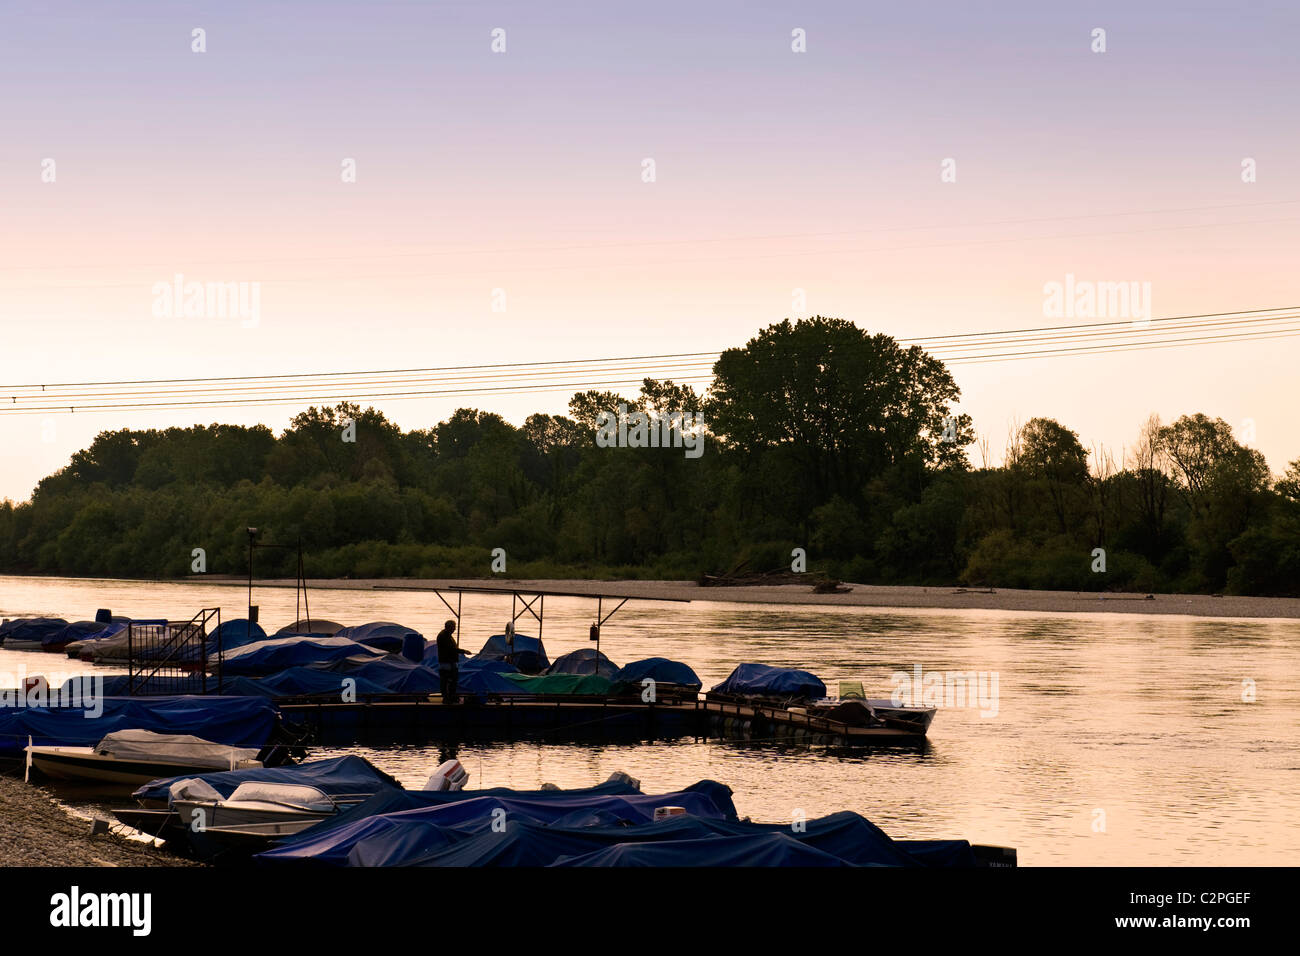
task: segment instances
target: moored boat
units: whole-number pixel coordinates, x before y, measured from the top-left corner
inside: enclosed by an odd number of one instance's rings
[[[227,746],[190,735],[172,735],[137,729],[110,733],[93,746],[29,745],[23,748],[27,758],[27,767],[49,778],[85,784],[138,787],[153,780],[178,773],[246,769],[263,766],[264,749]]]

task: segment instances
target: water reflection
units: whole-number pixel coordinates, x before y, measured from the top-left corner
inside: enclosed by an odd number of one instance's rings
[[[733,786],[740,812],[768,822],[853,808],[900,838],[961,837],[1016,846],[1025,865],[1292,864],[1299,854],[1300,623],[1174,617],[832,607],[747,606],[703,601],[669,606],[632,601],[605,627],[601,649],[619,663],[654,655],[686,660],[710,686],[744,660],[808,668],[834,688],[839,680],[861,680],[871,696],[888,696],[896,671],[985,671],[999,674],[998,714],[986,717],[972,707],[945,708],[937,716],[929,745],[917,750],[859,751],[758,742],[677,740],[648,745],[495,743],[459,746],[454,755],[471,775],[471,786],[588,786],[621,769],[640,779],[647,790],[670,791],[708,776]],[[243,616],[246,596],[243,586],[0,577],[0,613],[91,617],[98,606],[137,617],[189,617],[197,608],[220,604],[226,617]],[[312,613],[347,623],[392,619],[434,636],[447,614],[432,594],[400,591],[313,591]],[[587,645],[591,601],[554,598],[546,601],[545,643],[551,657]],[[362,753],[410,786],[420,786],[451,750],[435,744],[340,751]],[[462,631],[472,651],[509,619],[509,597],[467,597]],[[54,656],[0,650],[0,669],[57,667],[70,675],[91,667]],[[254,595],[271,630],[294,616],[294,591],[262,588]],[[1257,691],[1254,703],[1242,699],[1250,685]]]

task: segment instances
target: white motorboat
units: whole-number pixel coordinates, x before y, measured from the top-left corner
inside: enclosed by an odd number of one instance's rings
[[[259,749],[234,747],[205,740],[196,736],[161,734],[146,730],[126,730],[108,734],[93,747],[32,745],[25,747],[28,771],[35,770],[50,778],[74,782],[139,787],[153,780],[189,773],[244,769],[262,766]]]
[[[240,783],[226,798],[202,779],[184,779],[172,784],[169,793],[169,806],[176,815],[176,823],[196,833],[271,838],[294,834],[370,797],[371,793],[347,794],[328,794],[311,785],[247,781]],[[457,760],[450,760],[440,765],[424,786],[425,791],[461,791],[470,777]]]

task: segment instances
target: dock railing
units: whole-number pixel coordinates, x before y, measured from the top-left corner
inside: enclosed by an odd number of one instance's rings
[[[203,694],[220,692],[223,657],[220,635],[220,607],[199,610],[188,622],[159,622],[128,623],[128,695],[133,696],[160,696],[180,694]],[[209,648],[209,630],[217,636],[215,648]]]

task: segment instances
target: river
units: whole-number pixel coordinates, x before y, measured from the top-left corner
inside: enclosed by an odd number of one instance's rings
[[[959,838],[1017,847],[1021,865],[1282,865],[1300,861],[1300,622],[1167,616],[746,605],[715,601],[672,603],[633,601],[603,628],[601,649],[617,663],[658,655],[687,662],[710,687],[743,661],[811,669],[834,691],[839,680],[862,680],[870,696],[890,697],[896,673],[978,672],[997,677],[997,707],[945,706],[938,712],[925,749],[848,752],[747,741],[598,745],[518,743],[462,746],[458,754],[475,787],[587,786],[621,769],[640,779],[645,792],[667,792],[709,777],[731,785],[740,814],[770,823],[852,809],[901,839]],[[0,615],[92,618],[97,607],[133,617],[187,619],[201,607],[221,606],[224,619],[245,616],[245,586],[0,576]],[[353,625],[379,619],[401,622],[432,638],[448,615],[435,594],[393,590],[313,590],[311,615]],[[554,597],[546,600],[543,638],[550,657],[586,645],[595,601]],[[437,747],[351,748],[416,788],[439,762]],[[465,598],[462,641],[473,652],[509,618],[510,598],[475,594]],[[94,668],[59,656],[0,649],[0,673],[6,686],[25,674],[46,673],[55,681]],[[295,591],[263,587],[255,594],[267,632],[295,619]]]

